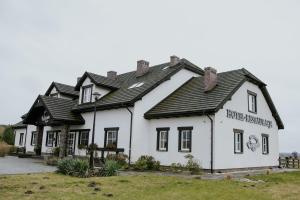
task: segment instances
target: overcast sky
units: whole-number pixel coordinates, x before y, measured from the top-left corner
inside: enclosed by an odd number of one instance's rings
[[[74,85],[77,77],[88,71],[105,75],[108,70],[115,70],[120,73],[135,69],[137,59],[147,59],[151,65],[168,61],[171,54],[186,58],[201,67],[213,66],[220,72],[244,67],[268,84],[269,91],[285,125],[285,130],[280,131],[280,151],[300,151],[300,131],[297,124],[299,123],[300,83],[299,79],[300,69],[300,1],[295,0],[277,1],[273,0],[267,1],[260,0],[213,1],[139,0],[80,1],[72,0],[68,1],[58,0],[47,1],[33,0],[24,1],[0,0],[0,114],[0,124],[11,124],[20,121],[20,116],[28,111],[38,95],[44,93],[52,81],[60,82]]]

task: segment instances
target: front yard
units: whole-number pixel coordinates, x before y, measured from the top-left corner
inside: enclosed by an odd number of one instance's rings
[[[73,199],[107,199],[144,200],[151,199],[155,200],[160,199],[197,199],[214,200],[218,199],[227,200],[256,199],[254,200],[281,199],[300,199],[300,172],[290,172],[278,174],[264,175],[247,178],[259,180],[263,180],[264,182],[249,183],[232,180],[202,180],[191,178],[183,178],[167,176],[160,176],[147,173],[141,175],[131,176],[102,177],[88,178],[77,178],[51,173],[20,175],[4,175],[0,176],[0,191],[1,199]]]

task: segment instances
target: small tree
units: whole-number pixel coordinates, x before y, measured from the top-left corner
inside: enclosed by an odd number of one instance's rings
[[[5,142],[10,145],[14,145],[14,134],[13,130],[11,126],[10,126],[6,128],[3,134],[3,138],[2,138],[4,142]]]

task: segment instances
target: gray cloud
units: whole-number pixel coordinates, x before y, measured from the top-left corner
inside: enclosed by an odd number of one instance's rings
[[[44,93],[52,81],[74,84],[77,77],[87,70],[104,75],[108,70],[115,69],[120,73],[135,69],[135,60],[143,58],[155,64],[167,61],[170,55],[175,54],[181,57],[185,57],[201,67],[213,66],[222,71],[245,67],[268,84],[268,88],[277,107],[286,125],[286,129],[280,132],[280,145],[281,151],[300,150],[298,130],[300,96],[297,92],[300,85],[298,78],[299,74],[300,30],[299,14],[300,2],[295,0],[283,1],[191,1],[168,0],[162,1],[155,0],[149,1],[140,0],[118,1],[63,1],[59,0],[49,1],[30,0],[26,1],[2,0],[0,4],[0,89],[1,93],[0,104],[0,123],[14,123],[18,121],[20,116],[29,109],[37,95]]]

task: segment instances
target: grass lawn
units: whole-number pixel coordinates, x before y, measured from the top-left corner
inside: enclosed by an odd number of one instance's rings
[[[288,172],[290,173],[275,174],[252,177],[250,179],[257,179],[265,181],[265,183],[244,183],[232,180],[225,180],[213,181],[172,177],[157,176],[149,174],[133,176],[123,176],[99,178],[75,178],[53,173],[24,175],[14,175],[0,176],[0,191],[1,199],[9,200],[14,199],[105,199],[146,200],[151,199],[155,200],[172,199],[188,199],[217,200],[215,199],[229,200],[256,199],[254,200],[277,199],[300,199],[300,172]],[[100,191],[95,191],[94,187],[87,186],[93,181],[96,183],[96,187],[100,188]],[[25,194],[26,191],[32,191],[32,194]],[[110,192],[112,196],[106,196]]]

